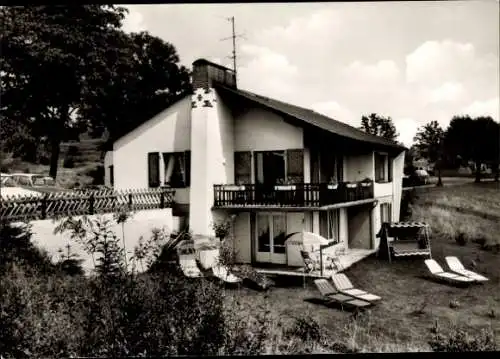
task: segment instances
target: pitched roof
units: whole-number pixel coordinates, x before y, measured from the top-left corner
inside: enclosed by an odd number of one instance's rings
[[[349,139],[355,140],[400,150],[406,150],[406,147],[394,141],[381,137],[370,134],[349,125],[333,119],[309,109],[300,107],[256,94],[251,92],[225,86],[219,84],[215,87],[219,90],[224,91],[279,112],[282,114],[287,115],[311,125]]]

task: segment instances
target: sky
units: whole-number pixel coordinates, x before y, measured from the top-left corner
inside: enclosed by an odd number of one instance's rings
[[[213,4],[153,4],[127,5],[129,12],[124,22],[124,30],[128,32],[148,31],[175,46],[182,64],[189,68],[195,59],[204,58],[232,68],[232,41],[223,39],[231,36],[231,24],[226,18],[235,16],[236,33],[244,36],[237,38],[237,67],[239,88],[311,109],[356,127],[360,126],[361,116],[375,113],[392,118],[400,135],[398,140],[410,146],[419,127],[433,120],[438,121],[445,129],[454,115],[489,116],[499,122],[499,41],[499,0],[469,0],[465,1],[405,2],[369,2]]]

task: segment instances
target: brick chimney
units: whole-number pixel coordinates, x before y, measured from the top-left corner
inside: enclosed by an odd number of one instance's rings
[[[194,89],[201,88],[207,89],[213,87],[213,84],[217,83],[229,87],[236,88],[236,79],[234,71],[221,65],[213,63],[204,59],[195,60],[192,65],[193,66],[192,81]]]

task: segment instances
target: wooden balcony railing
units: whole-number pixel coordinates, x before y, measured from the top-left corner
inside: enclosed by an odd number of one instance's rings
[[[214,207],[224,208],[225,207],[251,206],[306,207],[319,207],[341,203],[373,198],[373,182],[344,182],[337,185],[333,185],[325,183],[308,183],[288,185],[267,185],[257,184],[235,185],[214,185]]]

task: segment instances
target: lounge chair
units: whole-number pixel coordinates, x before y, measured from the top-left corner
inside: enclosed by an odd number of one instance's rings
[[[356,308],[356,309],[368,307],[372,305],[373,303],[363,300],[358,299],[351,296],[340,293],[334,288],[328,280],[324,279],[315,279],[314,282],[319,291],[327,303],[330,302],[336,303],[341,305],[342,309],[345,307]]]
[[[457,274],[468,277],[478,282],[484,282],[489,280],[489,279],[475,272],[466,269],[457,257],[453,256],[449,256],[445,257],[447,264],[451,271]]]
[[[305,270],[306,272],[310,272],[315,270],[319,270],[320,268],[319,258],[313,253],[303,250],[300,251],[300,252],[304,262],[305,266]]]
[[[331,278],[335,288],[341,293],[344,294],[349,295],[355,298],[370,302],[374,302],[378,301],[382,299],[381,297],[359,289],[354,288],[351,282],[346,275],[342,273],[333,274]]]
[[[179,264],[184,275],[191,278],[195,278],[202,277],[203,275],[196,263],[196,261],[194,255],[190,254],[180,254],[179,257]]]
[[[456,273],[445,272],[441,266],[433,259],[426,259],[425,263],[430,272],[435,279],[440,279],[447,282],[455,284],[470,284],[474,282],[474,280],[466,276],[455,274]]]
[[[242,279],[234,274],[230,273],[227,267],[220,265],[216,265],[211,268],[214,275],[216,277],[222,280],[227,283],[238,283],[242,281]]]

